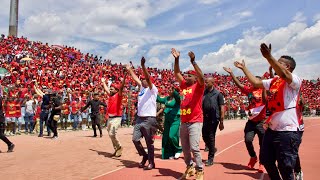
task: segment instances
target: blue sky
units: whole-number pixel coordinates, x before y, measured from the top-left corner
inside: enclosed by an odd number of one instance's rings
[[[32,40],[38,40],[52,44],[60,44],[78,47],[84,52],[94,53],[117,62],[127,63],[131,61],[138,66],[141,55],[147,57],[147,66],[163,68],[170,68],[173,60],[169,50],[174,47],[181,51],[181,63],[182,69],[186,70],[191,68],[187,53],[191,50],[195,52],[198,63],[204,72],[215,72],[224,73],[222,66],[232,67],[237,75],[243,75],[233,67],[233,61],[244,59],[248,67],[255,75],[260,75],[267,71],[268,65],[259,52],[260,42],[272,43],[274,56],[278,58],[284,54],[293,56],[297,62],[296,73],[303,78],[312,79],[320,77],[320,63],[319,59],[320,51],[320,1],[314,0],[285,0],[281,1],[271,0],[244,0],[240,1],[228,0],[144,0],[120,0],[116,1],[106,0],[77,0],[73,1],[53,0],[21,0],[19,6],[19,36],[25,36]],[[9,18],[9,0],[0,0],[0,33],[7,34]]]

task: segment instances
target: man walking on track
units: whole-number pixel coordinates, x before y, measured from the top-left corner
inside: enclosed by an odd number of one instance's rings
[[[261,153],[261,161],[268,173],[269,177],[273,180],[278,180],[282,179],[289,180],[294,180],[294,169],[298,155],[298,151],[301,140],[301,133],[304,129],[304,127],[299,108],[299,98],[302,81],[298,76],[292,73],[296,66],[295,60],[289,56],[281,56],[279,60],[276,60],[271,54],[271,45],[261,44],[260,49],[262,54],[267,60],[278,76],[267,80],[261,80],[253,76],[244,65],[244,63],[236,62],[236,66],[243,70],[251,83],[258,88],[264,88],[270,91],[270,96],[268,96],[268,108],[271,112],[271,114],[266,122],[268,126],[263,141]]]
[[[196,169],[196,180],[202,180],[204,175],[203,165],[200,150],[199,144],[200,140],[203,121],[202,101],[205,87],[204,80],[204,76],[201,70],[195,61],[195,56],[193,52],[189,52],[190,61],[196,71],[187,71],[185,79],[181,74],[179,63],[180,52],[179,52],[174,49],[173,48],[171,52],[175,59],[174,72],[177,81],[179,82],[182,94],[182,99],[180,109],[181,123],[180,130],[180,134],[182,149],[184,154],[184,158],[187,168],[185,172],[181,178],[186,178],[194,174]],[[196,166],[194,166],[191,155],[192,151],[195,160]]]
[[[112,83],[110,89],[108,87],[105,82],[104,78],[101,79],[103,86],[105,90],[109,96],[108,103],[108,114],[109,116],[107,129],[115,151],[112,156],[120,157],[122,154],[123,148],[120,143],[116,135],[117,133],[117,129],[121,126],[122,114],[122,108],[121,104],[122,104],[123,93],[123,89],[125,82],[126,74],[125,74],[120,87],[118,84]]]
[[[132,70],[130,65],[125,66],[135,82],[136,82],[140,89],[138,96],[138,108],[136,124],[134,127],[134,130],[132,139],[135,146],[140,156],[144,156],[142,160],[139,164],[139,168],[143,168],[146,170],[150,170],[155,168],[154,155],[154,141],[153,137],[155,134],[157,129],[156,112],[156,102],[158,91],[157,87],[151,82],[150,76],[145,66],[145,59],[143,56],[141,60],[141,65],[144,75],[144,79],[141,81]],[[140,140],[144,136],[148,150],[148,154],[144,149],[140,141]],[[145,168],[145,164],[148,159],[149,163]]]

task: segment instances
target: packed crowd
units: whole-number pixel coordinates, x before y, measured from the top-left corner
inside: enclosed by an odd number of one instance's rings
[[[81,101],[78,109],[87,101],[91,93],[95,91],[102,92],[101,96],[103,101],[107,103],[108,97],[104,91],[100,79],[105,77],[109,86],[113,83],[119,83],[124,75],[125,69],[121,63],[112,63],[111,60],[107,60],[89,53],[85,54],[75,47],[71,47],[56,45],[51,46],[46,43],[31,41],[24,37],[6,37],[2,35],[0,41],[0,67],[8,70],[8,74],[2,74],[1,82],[4,95],[9,98],[14,99],[16,103],[24,108],[25,98],[29,98],[33,97],[40,101],[40,97],[34,96],[35,94],[33,86],[37,80],[40,87],[50,89],[54,92],[60,93],[68,103],[72,104],[72,101]],[[204,74],[213,77],[217,88],[224,96],[227,103],[226,112],[237,112],[245,109],[248,104],[242,93],[233,83],[231,76],[214,73]],[[319,110],[319,103],[320,85],[319,78],[313,81],[307,80],[303,80],[302,91],[306,105],[305,107],[308,112]],[[147,68],[155,84],[158,88],[161,95],[168,95],[168,91],[176,84],[172,70],[152,68]],[[124,89],[123,104],[123,109],[129,120],[134,120],[137,91],[137,84],[129,77]],[[134,68],[135,73],[142,76],[142,68],[138,66]],[[248,84],[247,77],[238,77],[243,84]],[[21,110],[16,116],[21,117]],[[34,119],[40,115],[36,114]]]

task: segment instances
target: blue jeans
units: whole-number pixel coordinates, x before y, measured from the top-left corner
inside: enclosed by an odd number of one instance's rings
[[[73,122],[73,129],[76,130],[78,126],[79,122],[80,116],[79,114],[72,114],[71,113],[70,118]]]
[[[47,127],[48,136],[49,134],[50,136],[50,130],[48,124],[48,116],[49,112],[45,110],[42,110],[40,114],[40,131],[39,135],[43,135],[43,123],[45,123]]]
[[[26,112],[24,117],[25,123],[25,131],[28,132],[28,129],[30,133],[33,131],[33,119],[34,115],[35,114],[31,113]],[[30,128],[29,129],[29,124],[30,124]]]

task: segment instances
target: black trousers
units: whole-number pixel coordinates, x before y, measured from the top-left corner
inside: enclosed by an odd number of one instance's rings
[[[0,139],[3,141],[9,146],[12,144],[9,140],[5,135],[4,133],[5,129],[5,123],[4,122],[0,122]]]
[[[98,127],[100,134],[101,135],[102,135],[102,131],[100,123],[100,115],[98,114],[91,114],[90,117],[91,117],[93,132],[94,130],[94,136],[97,136],[96,130],[96,126]]]
[[[51,114],[48,121],[49,128],[54,134],[54,136],[58,136],[57,129],[57,125],[58,121],[53,120],[53,116],[55,115]]]
[[[143,156],[143,159],[148,159],[149,163],[154,165],[154,141],[153,137],[155,134],[157,130],[157,124],[156,117],[137,117],[136,124],[134,127],[133,135],[132,140],[140,156]],[[142,145],[140,141],[140,140],[143,136],[145,139],[148,150],[148,154],[147,154]]]
[[[294,170],[295,173],[301,172],[302,168],[301,169],[301,164],[299,155],[299,153],[296,161],[296,164]],[[302,141],[303,131],[299,131],[299,132],[301,135],[301,143]]]
[[[254,122],[250,120],[246,123],[246,125],[244,131],[244,135],[246,147],[248,152],[251,158],[252,157],[257,157],[255,150],[254,151],[253,141],[256,134],[258,135],[260,148],[260,153],[258,154],[261,154],[261,147],[263,140],[265,132],[264,128],[263,127],[263,121],[258,122]],[[260,156],[259,159],[261,158]]]
[[[203,123],[202,132],[202,136],[205,143],[209,150],[208,155],[208,160],[210,159],[214,159],[215,151],[215,141],[216,131],[219,124],[219,121],[215,120],[209,120],[205,118]]]
[[[269,176],[271,180],[281,180],[280,173],[283,180],[294,180],[294,170],[296,163],[298,155],[298,151],[301,141],[301,133],[298,131],[274,131],[270,129],[267,129],[264,136],[262,148],[261,153],[261,162],[264,166],[267,171]],[[276,167],[276,160],[278,165]]]

